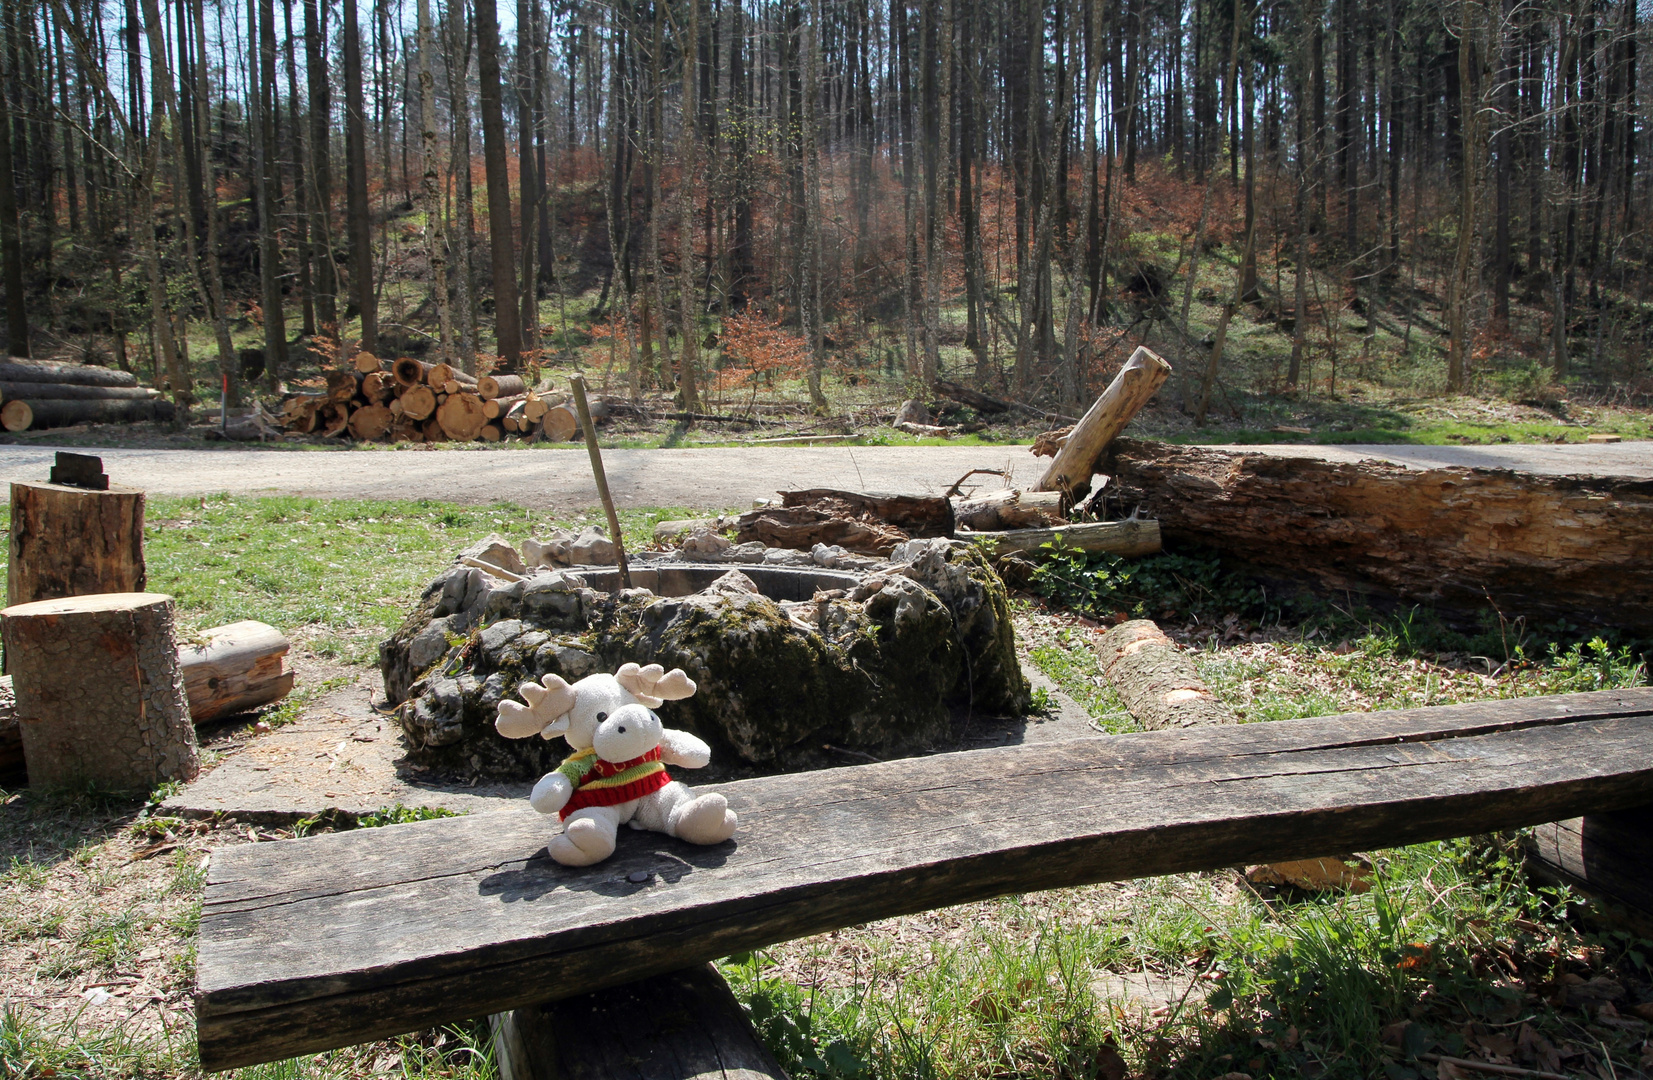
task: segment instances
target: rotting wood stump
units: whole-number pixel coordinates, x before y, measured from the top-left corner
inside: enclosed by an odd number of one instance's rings
[[[145,494],[141,490],[116,486],[96,491],[57,483],[13,482],[10,487],[11,519],[7,590],[8,605],[85,594],[142,592],[147,581],[143,544]]]
[[[1416,470],[1380,461],[1338,462],[1117,439],[1099,467],[1113,479],[1104,493],[1112,505],[1154,515],[1168,541],[1204,545],[1295,582],[1313,581],[1326,591],[1359,593],[1427,605],[1463,622],[1494,616],[1539,622],[1559,619],[1643,634],[1653,632],[1653,480],[1607,477],[1537,475],[1506,470],[1451,468]]]
[[[46,600],[7,607],[0,616],[29,777],[33,786],[96,781],[121,790],[147,790],[164,781],[193,779],[198,771],[197,745],[177,650],[172,597],[160,593],[108,593]]]
[[[210,1071],[329,1049],[622,984],[741,951],[879,919],[1020,892],[1305,857],[1328,850],[1367,850],[1472,834],[1653,803],[1653,688],[1243,725],[1199,728],[956,753],[717,785],[741,818],[731,842],[701,849],[655,833],[627,832],[613,858],[589,869],[562,868],[543,855],[549,823],[529,809],[220,849],[211,862],[201,916],[195,1005],[201,1065]]]

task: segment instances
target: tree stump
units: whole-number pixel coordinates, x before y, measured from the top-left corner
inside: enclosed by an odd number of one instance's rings
[[[7,592],[8,605],[86,594],[142,592],[146,583],[143,537],[145,494],[139,490],[115,486],[97,491],[52,483],[16,482],[11,484],[11,524]]]
[[[124,592],[45,600],[7,607],[0,615],[6,653],[12,676],[27,768],[32,785],[96,781],[118,789],[149,789],[163,781],[192,779],[198,772],[197,745],[178,656],[172,597],[162,594]]]

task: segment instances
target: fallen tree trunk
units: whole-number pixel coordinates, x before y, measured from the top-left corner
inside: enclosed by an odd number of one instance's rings
[[[1060,549],[1134,557],[1156,554],[1161,551],[1160,522],[1150,519],[1067,524],[1061,527],[999,531],[959,532],[957,538],[977,540],[990,544],[994,558],[1013,552],[1034,554],[1047,544]]]
[[[1452,620],[1470,624],[1488,616],[1542,622],[1560,619],[1634,633],[1653,633],[1653,480],[1528,474],[1502,470],[1452,468],[1419,470],[1374,460],[1349,463],[1222,451],[1120,439],[1102,465],[1111,478],[1108,495],[1157,517],[1168,540],[1209,546],[1265,570],[1279,570],[1293,582],[1316,582],[1324,591],[1362,593],[1386,600],[1428,604]]]
[[[0,381],[0,400],[24,400],[45,399],[68,400],[148,400],[160,397],[159,392],[149,388],[130,386],[107,386],[66,383]]]
[[[288,639],[276,628],[260,622],[248,620],[202,631],[206,643],[180,648],[180,662],[191,719],[198,724],[241,713],[281,699],[293,690],[295,674],[286,667],[285,659],[290,647]]]
[[[0,426],[12,432],[34,429],[57,427],[86,422],[107,423],[124,423],[170,421],[175,413],[173,403],[158,398],[146,399],[67,400],[63,399],[11,400],[0,406]]]
[[[1090,478],[1103,451],[1137,413],[1154,395],[1171,372],[1170,364],[1145,347],[1138,347],[1107,388],[1074,427],[1037,486],[1036,490],[1065,492],[1074,503],[1090,490]]]
[[[0,381],[38,383],[67,383],[84,386],[135,387],[139,384],[134,374],[111,369],[59,363],[12,360],[0,361]]]
[[[974,409],[980,414],[996,414],[1006,412],[1011,408],[1009,403],[947,380],[937,380],[931,385],[935,392],[952,400],[957,401]]]
[[[807,506],[764,507],[742,514],[737,521],[736,543],[759,541],[769,547],[808,550],[817,544],[834,545],[859,553],[888,556],[897,545],[910,538],[907,533],[868,514],[856,515],[845,511]]]
[[[1129,713],[1147,730],[1238,723],[1236,716],[1204,684],[1191,658],[1151,620],[1129,620],[1105,632],[1093,644],[1104,677],[1123,700]]]

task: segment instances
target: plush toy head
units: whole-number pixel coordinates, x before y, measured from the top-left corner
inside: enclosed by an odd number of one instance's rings
[[[647,752],[659,743],[663,725],[651,710],[666,700],[679,700],[692,696],[698,687],[680,668],[667,672],[659,665],[640,666],[629,662],[613,674],[594,674],[570,685],[558,675],[547,675],[538,683],[523,683],[518,692],[527,705],[505,699],[499,706],[495,729],[508,738],[525,738],[537,734],[547,740],[562,734],[575,751],[595,748],[599,757],[608,761],[625,761]]]

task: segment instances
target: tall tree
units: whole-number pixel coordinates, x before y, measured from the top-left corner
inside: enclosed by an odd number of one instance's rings
[[[377,294],[374,288],[372,234],[368,190],[366,110],[364,97],[362,48],[356,0],[342,0],[342,34],[345,100],[346,170],[346,232],[351,293],[360,319],[360,349],[374,354],[378,348]]]
[[[496,329],[496,347],[508,370],[515,370],[521,365],[522,339],[517,298],[513,240],[499,56],[499,27],[495,0],[476,0],[474,15],[480,85],[479,99],[482,122]]]

